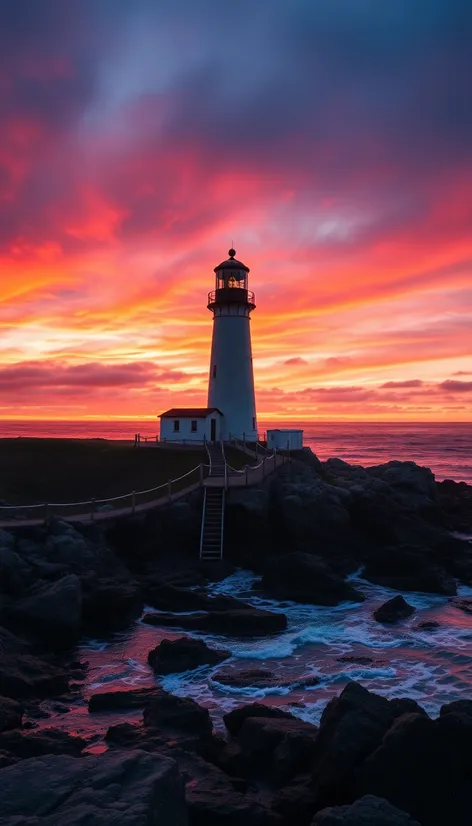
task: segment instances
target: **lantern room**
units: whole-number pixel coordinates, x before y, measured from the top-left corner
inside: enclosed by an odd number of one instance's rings
[[[236,251],[232,247],[228,253],[230,257],[214,268],[215,276],[215,289],[208,294],[208,308],[213,311],[224,306],[232,305],[240,308],[240,312],[250,313],[255,307],[255,298],[253,293],[248,290],[248,278],[249,268],[235,258]]]
[[[247,275],[249,272],[249,268],[235,258],[236,251],[232,247],[228,253],[230,258],[218,265],[214,270],[216,276],[215,281],[215,289],[240,289],[247,290]]]

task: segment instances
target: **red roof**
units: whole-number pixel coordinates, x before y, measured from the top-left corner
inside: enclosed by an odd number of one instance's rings
[[[220,410],[214,407],[210,408],[173,408],[159,415],[159,418],[193,418],[191,419],[205,418],[212,413],[216,412],[222,415]]]

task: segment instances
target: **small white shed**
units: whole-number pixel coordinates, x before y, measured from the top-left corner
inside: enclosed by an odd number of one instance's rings
[[[172,408],[160,415],[160,441],[167,441],[183,443],[190,442],[219,441],[221,437],[221,427],[222,413],[216,408]]]
[[[275,449],[280,450],[301,450],[303,447],[303,430],[293,429],[273,429],[267,431],[267,448],[271,450]]]

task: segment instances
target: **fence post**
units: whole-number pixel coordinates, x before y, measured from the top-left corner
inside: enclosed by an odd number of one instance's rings
[[[94,521],[95,505],[96,501],[97,500],[93,499],[91,501],[91,512],[90,517],[91,515],[91,521]]]
[[[132,491],[132,512],[133,516],[135,514],[136,498],[136,491]]]
[[[248,484],[248,466],[246,463],[245,468],[245,481],[246,487]]]
[[[225,460],[224,472],[225,486],[225,490],[229,489],[228,488],[228,466],[226,461]]]
[[[172,482],[169,478],[168,483],[168,502],[171,503],[172,499]]]
[[[265,466],[266,458],[264,455],[262,463],[262,474],[263,480],[265,477]]]

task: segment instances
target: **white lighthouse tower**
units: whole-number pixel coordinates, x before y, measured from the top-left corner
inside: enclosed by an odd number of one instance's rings
[[[208,395],[208,408],[217,408],[223,415],[221,426],[221,439],[226,440],[232,437],[253,441],[257,440],[257,426],[250,328],[250,314],[255,308],[255,293],[248,291],[248,278],[249,268],[235,258],[236,250],[229,249],[229,258],[213,269],[216,275],[215,289],[208,294],[208,308],[214,316]]]

